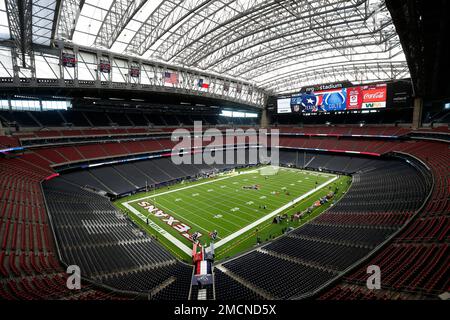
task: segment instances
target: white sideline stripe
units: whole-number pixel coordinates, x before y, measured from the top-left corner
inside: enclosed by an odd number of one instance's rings
[[[286,209],[295,204],[314,193],[330,184],[338,179],[336,175],[334,178],[324,183],[316,188],[297,198],[285,205],[263,217],[245,227],[215,243],[215,248],[218,248],[223,245],[239,236],[253,228],[257,226],[269,218],[273,217]]]
[[[189,256],[193,255],[192,254],[192,249],[187,246],[176,238],[166,231],[161,227],[149,219],[149,226],[153,229],[159,233],[185,253]],[[140,212],[127,203],[123,203],[123,204],[126,208],[132,212],[139,218],[145,222],[146,222],[146,217]]]

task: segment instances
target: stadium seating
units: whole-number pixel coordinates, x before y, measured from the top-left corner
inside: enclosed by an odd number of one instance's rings
[[[0,0],[0,141],[0,303],[4,300],[143,300],[151,317],[206,318],[219,314],[263,317],[288,313],[281,304],[294,307],[294,317],[305,314],[302,305],[287,303],[249,303],[253,300],[450,300],[450,40],[450,1],[396,0],[263,0],[259,1],[151,0]],[[93,315],[74,303],[61,313],[52,308],[20,307],[14,302],[2,312],[17,318],[19,312],[30,311],[43,318],[79,313]],[[134,307],[107,303],[108,311],[136,316]],[[390,313],[370,306],[360,317],[379,311],[390,317]],[[200,300],[232,300],[238,303],[204,303]],[[181,303],[153,303],[146,300],[177,300]],[[81,280],[81,289],[70,286]],[[346,308],[345,317],[356,313]]]
[[[224,266],[227,270],[255,286],[266,293],[273,298],[284,299],[304,294],[317,287],[317,285],[333,278],[334,274],[332,272],[306,265],[297,263],[286,259],[257,251],[252,252],[229,262],[225,263]],[[220,293],[223,297],[226,293]]]
[[[411,297],[431,297],[448,289],[448,244],[449,236],[448,169],[449,149],[444,142],[358,139],[302,137],[280,137],[280,145],[298,148],[306,147],[380,153],[403,152],[421,159],[432,170],[434,186],[433,191],[424,209],[417,216],[414,211],[425,201],[421,196],[427,189],[426,172],[423,180],[405,168],[386,165],[384,169],[375,167],[378,160],[355,156],[346,157],[301,151],[294,153],[281,151],[281,162],[317,170],[321,168],[354,174],[354,179],[365,175],[384,187],[378,187],[372,183],[353,183],[352,189],[358,190],[356,194],[349,193],[342,201],[308,225],[291,233],[286,239],[302,244],[309,243],[325,252],[350,248],[368,251],[409,221],[407,226],[366,263],[380,263],[387,271],[387,281],[381,293],[375,295],[364,288],[365,265],[348,275],[335,287],[321,294],[320,299],[343,299],[364,298],[399,299]],[[74,249],[80,257],[97,256],[88,269],[99,284],[86,284],[81,292],[75,294],[64,287],[65,275],[56,255],[53,236],[48,223],[40,182],[54,172],[50,166],[73,162],[90,160],[94,157],[104,158],[159,150],[172,147],[173,142],[161,140],[148,142],[132,141],[102,143],[99,149],[97,144],[55,146],[33,149],[18,157],[0,159],[0,202],[0,232],[1,236],[0,267],[0,296],[6,299],[66,298],[93,299],[115,299],[125,297],[104,289],[101,283],[111,285],[118,278],[95,278],[94,274],[103,272],[105,267],[125,268],[131,277],[139,277],[129,264],[117,265],[109,262],[109,248],[102,257],[95,248],[84,252]],[[244,299],[253,297],[290,297],[301,296],[335,277],[337,272],[353,261],[335,259],[325,253],[322,257],[301,256],[287,245],[279,249],[275,243],[258,251],[255,257],[282,264],[287,262],[287,269],[306,268],[307,272],[320,272],[319,280],[294,289],[289,284],[286,289],[276,287],[271,292],[261,279],[252,280],[255,275],[248,275],[239,266],[239,258],[230,264],[237,273],[221,273],[216,267],[216,279],[224,279],[224,286],[216,285],[216,298]],[[146,182],[151,183],[153,175],[143,179],[141,169],[134,163],[112,166],[107,172],[114,172],[114,182],[109,181],[108,176],[86,171],[90,182],[85,184],[114,193],[123,192],[122,185],[133,188],[144,186]],[[184,299],[188,294],[184,291],[189,284],[188,270],[171,260],[174,272],[183,276],[168,279],[156,287],[148,286],[155,299],[168,297]],[[149,129],[70,129],[48,130],[20,135],[20,137],[59,136],[83,136],[141,133]],[[154,183],[183,176],[196,175],[202,169],[186,165],[174,170],[161,160],[157,165],[148,167],[155,173]],[[349,128],[330,129],[331,134],[374,134],[404,135],[409,131],[396,128],[362,129]],[[77,172],[72,180],[69,173],[64,179],[83,187],[83,174]],[[0,144],[7,147],[19,144],[17,137],[2,137]],[[226,293],[226,287],[241,287],[235,296]],[[403,184],[398,190],[398,201],[394,200],[393,185]],[[412,260],[408,255],[398,253],[407,251],[424,258]],[[28,114],[22,115],[28,125],[37,122]],[[376,196],[383,190],[390,190],[385,198]],[[63,232],[65,239],[71,240],[69,234],[75,237],[74,233]],[[322,263],[328,266],[323,270],[317,267]],[[371,207],[357,205],[366,201]],[[310,133],[323,133],[317,128]],[[286,128],[288,132],[298,128]],[[333,248],[327,251],[322,246]],[[399,270],[409,271],[400,274]]]
[[[123,291],[135,291],[156,294],[167,289],[156,290],[162,283],[170,278],[170,286],[176,286],[172,283],[188,283],[192,272],[192,268],[177,261],[154,240],[141,231],[115,208],[108,199],[71,183],[62,178],[55,178],[44,184],[44,189],[49,212],[52,217],[63,261],[67,265],[78,264],[86,276],[99,282]],[[173,291],[171,295],[176,299],[187,299],[189,290],[185,288],[176,289],[177,297]],[[177,279],[177,275],[188,277],[184,280]]]
[[[355,263],[362,259],[381,243],[388,239],[411,216],[411,212],[418,210],[424,201],[431,178],[423,167],[420,171],[400,162],[379,160],[370,162],[369,167],[361,167],[353,177],[353,184],[344,198],[312,222],[262,247],[264,255],[251,253],[228,262],[222,266],[228,270],[238,272],[241,279],[245,282],[250,282],[261,289],[270,291],[277,298],[295,298],[319,288]],[[255,265],[267,266],[271,264],[274,257],[294,262],[290,269],[298,268],[298,274],[302,273],[304,267],[313,268],[319,271],[325,270],[330,273],[329,277],[317,277],[316,282],[300,282],[289,293],[269,290],[266,286],[266,282],[258,278],[260,271]],[[284,274],[274,272],[270,277],[281,286],[291,288],[293,285],[290,278],[284,278]],[[384,216],[387,212],[391,214],[390,219],[375,219],[379,216]],[[331,159],[322,157],[322,164],[324,165]],[[248,267],[249,259],[249,254],[254,262]],[[394,218],[404,216],[400,223]]]
[[[12,300],[19,299],[62,299],[75,296],[80,299],[86,298],[117,299],[117,294],[106,291],[100,292],[88,283],[82,283],[82,289],[74,294],[65,285],[67,276],[58,260],[54,245],[54,240],[49,225],[43,197],[41,191],[40,182],[48,175],[50,171],[32,164],[26,160],[16,159],[0,159],[0,232],[1,236],[0,261],[0,299]]]
[[[216,299],[219,300],[264,300],[264,297],[248,288],[246,286],[235,280],[219,269],[217,267],[214,271],[215,278],[216,292]]]
[[[386,299],[395,296],[401,298],[425,297],[430,298],[449,290],[449,279],[448,272],[449,258],[448,245],[450,224],[449,215],[449,202],[448,193],[450,185],[449,176],[449,150],[446,144],[434,142],[431,142],[412,146],[407,152],[413,154],[427,163],[433,173],[434,183],[433,191],[425,207],[411,223],[387,246],[374,257],[344,279],[337,289],[332,289],[322,294],[321,299],[358,299],[360,294],[368,297],[370,293],[365,286],[365,272],[368,265],[377,264],[383,271],[382,288]],[[345,293],[340,294],[342,287],[346,287]]]
[[[226,124],[249,125],[256,125],[259,118],[247,118],[243,119],[235,118],[224,119],[217,114],[195,115],[182,115],[156,114],[148,112],[143,112],[139,113],[134,110],[127,110],[126,115],[122,112],[105,110],[106,111],[57,110],[59,111],[41,111],[37,112],[33,111],[12,111],[0,111],[0,120],[4,127],[8,127],[10,124],[15,123],[23,130],[28,130],[32,128],[35,130],[40,130],[44,128],[50,128],[79,127],[85,128],[94,127],[118,127],[116,126],[129,127],[168,126],[179,127],[180,125],[187,126],[193,125],[193,120],[202,121],[211,125]]]

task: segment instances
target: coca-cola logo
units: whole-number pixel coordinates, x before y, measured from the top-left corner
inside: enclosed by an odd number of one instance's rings
[[[364,94],[364,100],[381,99],[383,99],[385,96],[384,92],[380,91],[378,92],[372,93],[368,93]]]

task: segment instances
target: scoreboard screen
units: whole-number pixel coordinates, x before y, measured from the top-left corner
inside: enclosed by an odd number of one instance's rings
[[[312,113],[365,109],[375,109],[386,108],[387,94],[387,84],[376,84],[374,85],[357,86],[345,88],[338,88],[326,90],[314,91],[309,91],[286,97],[280,97],[277,101],[278,113],[289,113],[293,112]]]
[[[283,99],[278,99],[277,104],[277,109],[278,113],[291,113],[291,98],[285,98]]]

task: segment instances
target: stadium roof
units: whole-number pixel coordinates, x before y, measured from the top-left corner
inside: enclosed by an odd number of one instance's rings
[[[390,14],[383,0],[151,0],[46,0],[24,1],[0,0],[0,38],[7,39],[14,33],[14,26],[9,26],[6,18],[7,4],[11,6],[15,3],[32,3],[32,43],[46,45],[58,39],[88,47],[97,47],[113,52],[232,77],[251,82],[269,92],[280,93],[291,91],[307,85],[335,82],[347,80],[356,83],[391,80],[409,77],[409,69]]]

